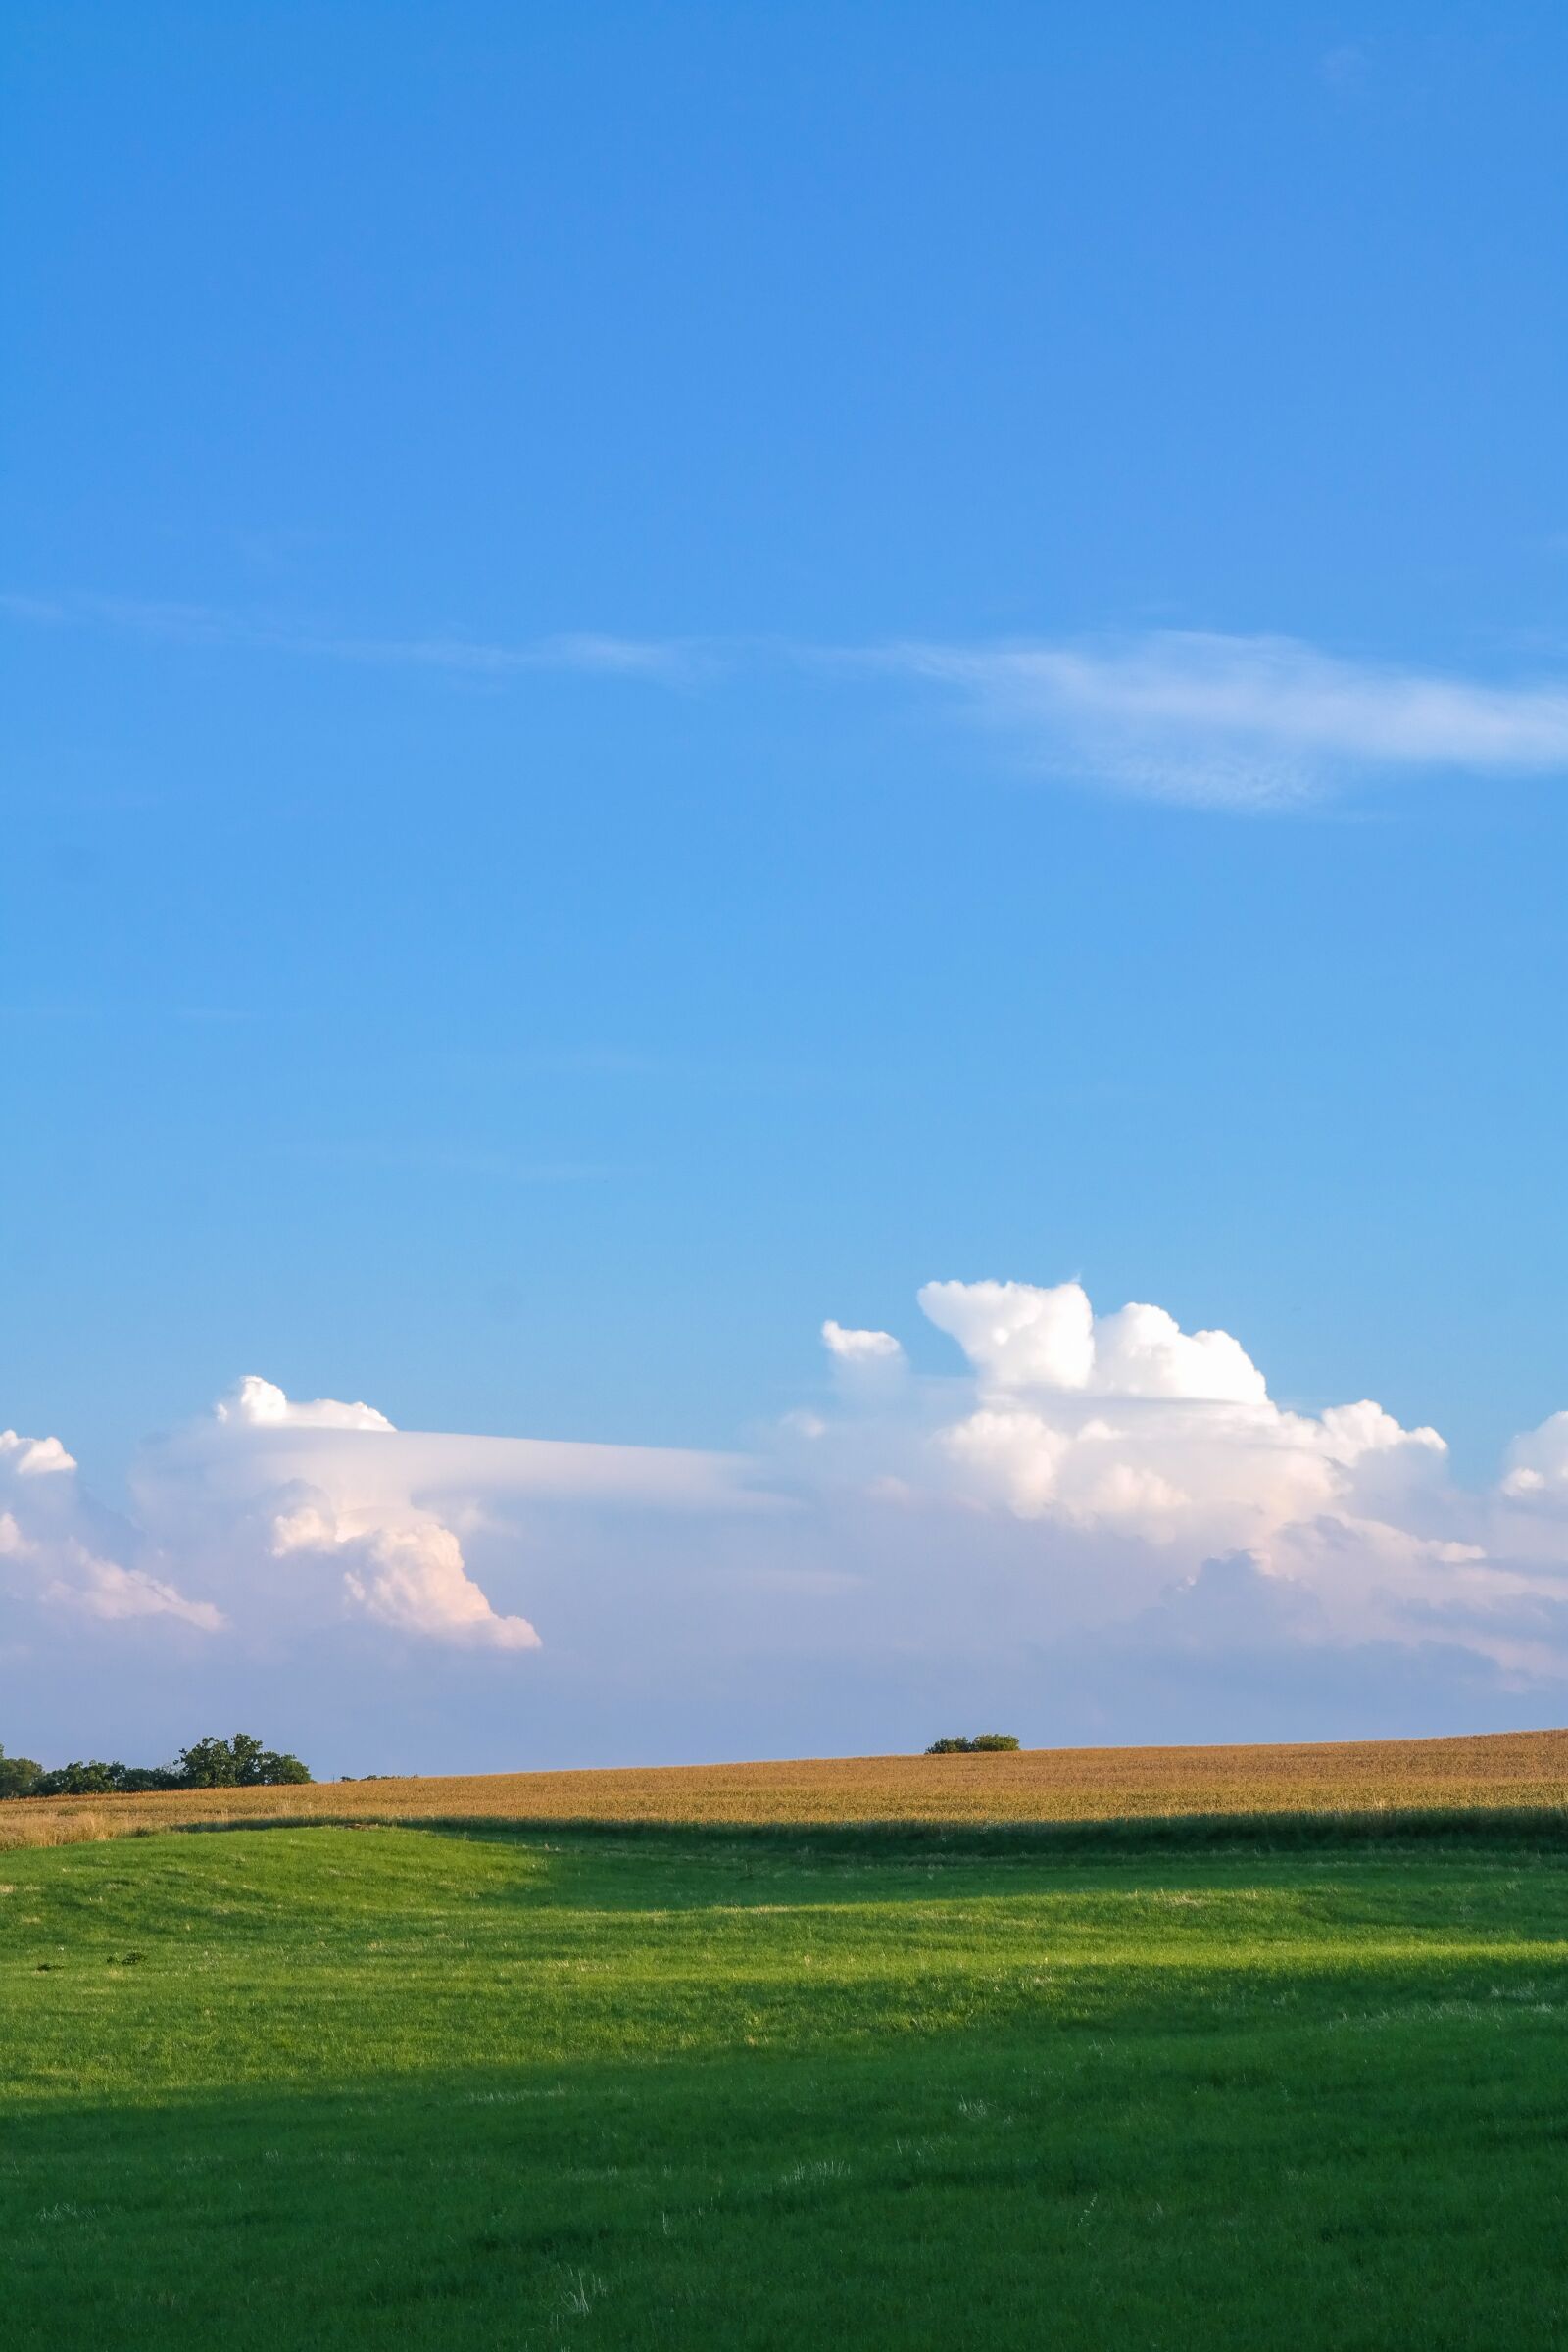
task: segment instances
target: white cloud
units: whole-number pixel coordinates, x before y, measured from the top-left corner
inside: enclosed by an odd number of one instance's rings
[[[1221,1330],[1204,1330],[1185,1335],[1171,1316],[1158,1306],[1131,1303],[1096,1324],[1095,1387],[1107,1394],[1143,1397],[1190,1398],[1215,1402],[1259,1403],[1267,1396],[1263,1376],[1237,1341]]]
[[[519,1653],[541,1647],[541,1632],[523,1608],[498,1601],[470,1564],[469,1549],[478,1542],[511,1591],[525,1588],[542,1566],[516,1523],[528,1514],[609,1513],[624,1521],[727,1507],[756,1509],[740,1460],[674,1449],[596,1446],[400,1430],[375,1406],[333,1399],[297,1400],[259,1376],[247,1376],[207,1415],[143,1450],[132,1480],[137,1521],[147,1541],[220,1606],[242,1642],[395,1639],[417,1648]]]
[[[395,1628],[446,1640],[509,1649],[539,1648],[539,1635],[521,1615],[499,1615],[465,1569],[459,1540],[451,1530],[433,1521],[411,1527],[382,1529],[349,1542],[358,1550],[358,1563],[345,1572],[345,1587],[352,1599],[370,1616]]]
[[[215,1634],[223,1624],[222,1614],[212,1602],[191,1597],[169,1579],[140,1564],[125,1565],[110,1548],[140,1547],[136,1530],[120,1526],[80,1493],[75,1461],[55,1437],[34,1439],[0,1430],[0,1603],[9,1602],[11,1610],[32,1610],[113,1623],[134,1618],[160,1618]]]
[[[1169,629],[1085,639],[965,644],[918,642],[832,649],[765,638],[630,639],[604,632],[563,631],[509,643],[445,630],[397,639],[318,628],[274,613],[99,596],[61,599],[0,594],[0,616],[22,625],[106,627],[196,646],[220,645],[364,664],[439,672],[497,683],[559,670],[693,687],[740,668],[785,664],[798,675],[874,673],[929,680],[956,690],[984,721],[1011,737],[1028,762],[1052,773],[1177,803],[1237,810],[1286,809],[1356,780],[1428,770],[1496,776],[1568,774],[1568,686],[1556,676],[1503,683],[1331,654],[1290,635]]]
[[[38,1691],[70,1692],[99,1656],[112,1693],[167,1691],[149,1755],[190,1727],[191,1657],[204,1659],[200,1693],[230,1688],[270,1733],[314,1753],[352,1716],[362,1741],[345,1764],[582,1761],[904,1745],[967,1708],[1046,1739],[1261,1736],[1426,1728],[1558,1715],[1568,1694],[1568,1413],[1517,1440],[1494,1488],[1457,1487],[1442,1438],[1364,1399],[1305,1414],[1276,1400],[1242,1343],[1140,1301],[1098,1315],[1082,1284],[941,1280],[918,1294],[929,1321],[958,1344],[956,1369],[917,1375],[894,1335],[826,1323],[833,1381],[745,1456],[402,1431],[370,1404],[296,1400],[256,1377],[138,1459],[127,1518],[98,1508],[57,1441],[0,1437],[0,1644],[31,1652]],[[399,1726],[428,1725],[413,1754]],[[110,1672],[134,1643],[136,1674]]]
[[[935,1431],[936,1445],[960,1473],[964,1491],[1027,1516],[1054,1516],[1077,1527],[1112,1526],[1162,1545],[1183,1541],[1209,1547],[1263,1544],[1277,1529],[1321,1511],[1354,1507],[1368,1457],[1397,1455],[1408,1476],[1427,1477],[1446,1451],[1434,1430],[1408,1431],[1369,1400],[1310,1417],[1285,1411],[1269,1398],[1262,1374],[1234,1338],[1218,1329],[1186,1334],[1165,1310],[1138,1302],[1098,1318],[1082,1286],[950,1281],[925,1285],[918,1299],[929,1319],[959,1342],[972,1369],[974,1408]]]
[[[537,1631],[521,1616],[499,1614],[466,1571],[459,1536],[434,1514],[412,1507],[347,1506],[341,1519],[331,1492],[318,1489],[307,1495],[291,1488],[288,1505],[270,1518],[270,1551],[277,1560],[304,1553],[325,1562],[339,1575],[345,1607],[397,1631],[425,1639],[505,1649],[538,1648]],[[387,1430],[392,1426],[377,1415],[371,1423],[315,1420],[302,1426]]]
[[[213,1634],[226,1627],[284,1636],[339,1620],[369,1622],[415,1640],[504,1650],[537,1647],[539,1636],[523,1616],[497,1611],[466,1570],[459,1534],[409,1492],[408,1467],[379,1453],[399,1439],[389,1419],[368,1403],[291,1399],[275,1385],[251,1375],[220,1399],[208,1422],[186,1431],[164,1451],[173,1473],[143,1478],[137,1523],[116,1527],[79,1493],[74,1460],[56,1441],[0,1433],[0,1561],[7,1563],[14,1599],[106,1623],[161,1617]],[[269,1563],[297,1556],[314,1575],[313,1583],[269,1575]]]
[[[563,670],[678,684],[692,681],[711,665],[711,652],[703,642],[634,639],[596,631],[564,631],[514,642],[487,640],[449,630],[406,638],[387,638],[322,629],[267,612],[242,612],[185,602],[96,596],[57,599],[5,593],[0,596],[0,616],[32,625],[102,627],[189,646],[218,646],[295,655],[367,665],[430,669],[497,681],[529,673]]]
[[[1160,1307],[1132,1302],[1113,1315],[1097,1319],[1082,1285],[1072,1281],[1048,1289],[1013,1281],[927,1283],[918,1295],[926,1317],[957,1341],[988,1391],[1013,1392],[1040,1389],[1089,1395],[1257,1402],[1267,1395],[1263,1377],[1237,1342],[1224,1332],[1207,1330],[1189,1335]]]
[[[473,1474],[487,1443],[401,1433],[375,1406],[330,1399],[297,1400],[254,1374],[243,1379],[218,1403],[210,1422],[183,1432],[143,1466],[139,1490],[145,1519],[180,1549],[207,1540],[215,1558],[237,1550],[228,1565],[229,1606],[254,1622],[293,1611],[312,1622],[365,1621],[416,1641],[512,1651],[538,1648],[540,1636],[524,1615],[496,1609],[466,1568],[460,1526],[483,1520],[475,1498],[484,1482]],[[455,1447],[465,1459],[448,1466],[458,1492],[449,1502],[438,1492],[442,1453]],[[312,1581],[269,1579],[266,1562],[294,1562]]]
[[[291,1400],[280,1388],[255,1375],[243,1377],[215,1407],[215,1417],[220,1423],[252,1428],[310,1428],[391,1432],[394,1426],[381,1412],[364,1403],[345,1403],[332,1399]]]
[[[903,1358],[904,1351],[899,1342],[889,1334],[878,1330],[846,1328],[830,1318],[821,1325],[821,1339],[833,1357],[852,1363],[896,1362]]]
[[[82,1547],[74,1547],[67,1558],[71,1573],[53,1576],[42,1588],[43,1601],[112,1623],[132,1618],[167,1617],[209,1633],[218,1633],[225,1622],[221,1612],[212,1602],[190,1599],[172,1585],[139,1569],[126,1569],[115,1561],[97,1557]]]
[[[1515,1440],[1510,1449],[1502,1491],[1513,1498],[1568,1507],[1568,1411],[1556,1413],[1533,1431]]]
[[[1288,807],[1352,778],[1398,771],[1448,770],[1490,774],[1556,774],[1568,771],[1568,688],[1556,681],[1503,685],[1345,660],[1292,638],[1173,631],[1118,640],[979,646],[913,645],[892,648],[887,664],[952,685],[965,695],[980,715],[1013,734],[1029,758],[1050,770],[1161,798],[1235,809]]]
[[[0,1431],[0,1471],[7,1467],[19,1477],[74,1472],[78,1466],[57,1438],[30,1439],[23,1437],[13,1430]]]
[[[524,1617],[499,1615],[466,1571],[458,1535],[433,1516],[412,1513],[402,1522],[345,1529],[322,1507],[309,1504],[278,1515],[272,1522],[272,1550],[278,1558],[301,1550],[342,1562],[342,1586],[349,1605],[396,1631],[429,1639],[503,1649],[539,1648],[539,1635]]]
[[[1094,1363],[1093,1314],[1086,1293],[1075,1282],[1046,1289],[1020,1282],[928,1282],[919,1293],[919,1305],[931,1321],[956,1339],[990,1388],[1016,1389],[1039,1386],[1078,1391],[1087,1387]]]

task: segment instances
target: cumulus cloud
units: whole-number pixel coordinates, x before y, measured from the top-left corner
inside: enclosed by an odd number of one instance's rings
[[[126,1548],[142,1548],[136,1530],[121,1526],[80,1492],[76,1462],[56,1437],[30,1438],[0,1430],[0,1594],[16,1608],[112,1623],[159,1617],[206,1633],[217,1633],[224,1623],[220,1610],[211,1601],[191,1597],[169,1579],[117,1555]]]
[[[1397,1455],[1407,1475],[1427,1475],[1446,1450],[1435,1430],[1406,1430],[1375,1404],[1365,1400],[1313,1417],[1285,1412],[1268,1397],[1264,1377],[1234,1337],[1216,1329],[1185,1334],[1167,1311],[1138,1302],[1098,1318],[1082,1286],[951,1281],[926,1285],[918,1298],[929,1319],[958,1342],[973,1371],[973,1409],[936,1432],[937,1446],[960,1468],[968,1490],[1028,1516],[1054,1512],[1075,1525],[1115,1524],[1159,1544],[1183,1536],[1211,1544],[1255,1542],[1289,1521],[1354,1501],[1360,1466],[1373,1457]]]
[[[1568,1689],[1568,1412],[1516,1440],[1492,1487],[1460,1487],[1442,1438],[1365,1398],[1307,1413],[1276,1398],[1241,1340],[1137,1301],[1099,1313],[1082,1283],[941,1279],[917,1295],[929,1328],[955,1346],[948,1369],[916,1372],[897,1336],[829,1320],[820,1328],[832,1376],[742,1455],[404,1431],[370,1404],[298,1399],[255,1376],[139,1457],[122,1517],[96,1504],[58,1439],[0,1434],[0,1654],[28,1653],[54,1689],[136,1643],[136,1690],[180,1689],[200,1656],[202,1688],[267,1693],[266,1722],[320,1754],[313,1727],[354,1718],[381,1763],[584,1761],[908,1744],[966,1708],[1043,1739],[1283,1736],[1449,1728],[1560,1714]],[[428,1726],[416,1754],[403,1744],[416,1718]]]
[[[499,1615],[466,1572],[456,1533],[434,1520],[400,1528],[382,1528],[345,1542],[355,1556],[343,1579],[350,1599],[372,1618],[400,1630],[506,1649],[529,1649],[541,1646],[535,1628],[519,1615]]]
[[[866,1492],[912,1505],[1004,1515],[1039,1531],[1033,1556],[1039,1615],[1053,1617],[1058,1635],[1115,1624],[1158,1640],[1172,1624],[1221,1642],[1221,1620],[1235,1604],[1237,1639],[1255,1640],[1262,1625],[1297,1657],[1381,1647],[1392,1657],[1447,1648],[1520,1686],[1568,1681],[1568,1413],[1516,1442],[1497,1487],[1477,1495],[1452,1484],[1445,1442],[1430,1426],[1406,1427],[1369,1398],[1305,1414],[1271,1399],[1261,1371],[1234,1337],[1214,1329],[1186,1333],[1164,1309],[1137,1302],[1099,1316],[1082,1285],[953,1280],[927,1284],[918,1300],[929,1320],[957,1343],[967,1367],[958,1383],[936,1382],[903,1433],[857,1425],[835,1459],[838,1476],[859,1476]],[[1246,1577],[1213,1564],[1244,1559]],[[1202,1608],[1182,1603],[1201,1587]]]
[[[855,1364],[899,1362],[903,1359],[904,1351],[900,1344],[892,1335],[879,1330],[847,1328],[830,1318],[821,1326],[821,1338],[830,1354],[841,1361]]]
[[[1568,1508],[1568,1411],[1557,1412],[1534,1431],[1515,1440],[1510,1449],[1502,1491],[1511,1497]]]
[[[12,1430],[0,1431],[0,1475],[8,1470],[17,1478],[74,1472],[77,1465],[57,1438],[28,1439]]]
[[[1370,1398],[1304,1414],[1271,1398],[1263,1373],[1235,1336],[1210,1327],[1188,1332],[1164,1309],[1140,1301],[1098,1315],[1082,1284],[941,1280],[918,1293],[924,1316],[961,1351],[962,1373],[909,1379],[877,1415],[813,1411],[801,1472],[824,1490],[939,1529],[956,1564],[947,1639],[956,1640],[982,1561],[1008,1559],[1005,1586],[989,1585],[999,1650],[1022,1640],[1057,1655],[1094,1651],[1093,1674],[1112,1676],[1133,1656],[1251,1655],[1260,1642],[1311,1679],[1353,1675],[1347,1661],[1376,1659],[1391,1690],[1446,1654],[1466,1688],[1555,1690],[1568,1679],[1568,1413],[1515,1443],[1496,1487],[1473,1494],[1453,1483],[1445,1440],[1430,1426],[1407,1427]]]
[[[1443,770],[1494,774],[1557,774],[1568,770],[1568,688],[1556,680],[1504,685],[1347,660],[1289,637],[1166,631],[1100,642],[894,647],[885,658],[890,665],[951,685],[987,720],[1004,729],[1045,768],[1158,798],[1235,809],[1289,807],[1353,778],[1384,773]]]
[[[280,1388],[255,1375],[242,1378],[215,1407],[215,1417],[220,1423],[239,1428],[291,1429],[309,1428],[391,1431],[394,1426],[386,1416],[365,1403],[345,1403],[332,1399],[291,1400]]]
[[[321,1560],[340,1572],[343,1607],[402,1633],[432,1640],[502,1649],[538,1648],[539,1635],[522,1616],[499,1614],[466,1571],[459,1536],[434,1515],[416,1510],[353,1512],[347,1523],[340,1522],[329,1495],[318,1491],[310,1501],[291,1492],[290,1506],[275,1513],[270,1521],[270,1548],[274,1559],[302,1553]]]
[[[273,1639],[358,1619],[419,1642],[514,1651],[538,1646],[539,1636],[524,1616],[496,1610],[466,1570],[458,1529],[413,1494],[406,1463],[364,1457],[399,1435],[387,1417],[367,1403],[291,1399],[276,1386],[253,1375],[242,1380],[214,1407],[211,1417],[150,1452],[138,1473],[136,1518],[118,1525],[79,1492],[75,1462],[56,1439],[0,1435],[0,1564],[9,1568],[13,1599],[108,1623],[157,1616],[209,1633],[264,1630]],[[303,1573],[276,1575],[271,1564],[285,1562]]]
[[[538,1648],[540,1637],[525,1615],[497,1609],[466,1565],[462,1532],[482,1522],[482,1474],[474,1475],[485,1441],[445,1441],[397,1431],[389,1417],[367,1402],[292,1399],[277,1386],[254,1375],[242,1379],[217,1404],[209,1421],[184,1430],[144,1459],[136,1481],[142,1518],[178,1550],[206,1542],[214,1559],[225,1564],[230,1608],[255,1623],[290,1614],[316,1625],[358,1620],[417,1642],[509,1652]],[[441,1494],[441,1454],[455,1446],[466,1459],[449,1465],[453,1495]],[[270,1573],[272,1562],[289,1564],[282,1576]]]

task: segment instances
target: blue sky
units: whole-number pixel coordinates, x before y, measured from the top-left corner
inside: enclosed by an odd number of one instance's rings
[[[927,1281],[1084,1282],[1102,1313],[1134,1298],[1237,1337],[1289,1408],[1374,1396],[1406,1428],[1435,1423],[1472,1488],[1497,1477],[1509,1441],[1568,1405],[1561,1179],[1568,640],[1563,112],[1568,33],[1539,7],[408,6],[21,5],[9,15],[5,235],[15,365],[5,398],[6,809],[1,886],[0,1426],[58,1435],[117,1509],[147,1435],[183,1425],[247,1373],[302,1397],[367,1398],[404,1429],[729,1450],[833,1394],[821,1321],[899,1334],[918,1377],[956,1376],[964,1359],[912,1302]]]

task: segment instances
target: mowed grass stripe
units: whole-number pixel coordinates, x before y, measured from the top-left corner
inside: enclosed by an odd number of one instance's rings
[[[0,1848],[67,1843],[148,1830],[261,1822],[451,1820],[710,1826],[1058,1823],[1261,1814],[1321,1814],[1561,1809],[1568,1804],[1568,1729],[1448,1739],[1269,1745],[1050,1749],[971,1756],[895,1756],[334,1782],[302,1788],[182,1791],[134,1796],[18,1801],[0,1805]]]

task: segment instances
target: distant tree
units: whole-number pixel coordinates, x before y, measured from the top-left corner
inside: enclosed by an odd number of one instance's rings
[[[176,1785],[191,1788],[220,1788],[301,1784],[311,1782],[311,1772],[297,1756],[265,1748],[260,1740],[249,1735],[237,1732],[230,1740],[210,1736],[181,1750],[175,1767]]]
[[[988,1733],[971,1737],[957,1736],[939,1739],[925,1752],[930,1755],[986,1752],[1010,1752],[1019,1750],[1020,1742],[1017,1736]]]
[[[126,1768],[122,1763],[93,1760],[76,1760],[39,1775],[28,1793],[37,1796],[109,1794],[120,1792]]]
[[[179,1752],[176,1763],[182,1786],[190,1788],[223,1788],[243,1785],[242,1765],[248,1763],[251,1749],[260,1754],[260,1742],[240,1734],[232,1741],[214,1736],[205,1737]]]
[[[181,1785],[178,1774],[172,1768],[134,1768],[119,1761],[77,1760],[46,1772],[32,1767],[34,1776],[26,1788],[12,1792],[35,1796],[113,1794],[173,1788]]]
[[[4,1749],[0,1746],[0,1799],[24,1796],[30,1793],[35,1783],[41,1776],[41,1767],[36,1761],[25,1757],[6,1755]]]
[[[27,1758],[8,1758],[0,1748],[0,1799],[15,1796],[103,1795],[187,1788],[309,1784],[313,1776],[298,1756],[265,1748],[259,1740],[241,1732],[230,1740],[208,1737],[182,1751],[173,1766],[130,1767],[119,1761],[75,1760],[47,1772]]]

